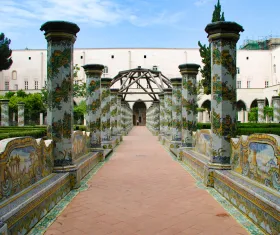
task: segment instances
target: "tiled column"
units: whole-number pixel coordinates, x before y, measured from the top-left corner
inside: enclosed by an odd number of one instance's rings
[[[103,147],[105,143],[106,147],[112,139],[111,137],[110,124],[110,86],[112,79],[110,78],[101,78],[101,142]]]
[[[244,112],[244,122],[247,123],[248,123],[248,111],[246,109]]]
[[[279,123],[280,121],[280,96],[274,96],[272,97],[273,109],[273,119],[275,123]]]
[[[263,99],[257,99],[258,111],[258,123],[264,123],[265,121],[264,112],[265,100]]]
[[[162,94],[159,94],[160,106],[160,134],[163,135],[164,135],[165,131],[165,113],[164,98],[164,93],[160,93]]]
[[[118,125],[117,127],[118,121],[118,93],[119,89],[113,88],[109,90],[111,90],[111,101],[110,109],[111,111],[110,118],[111,132],[112,136],[117,136],[118,132]]]
[[[239,33],[243,31],[243,27],[234,22],[217,22],[208,24],[205,30],[208,34],[211,50],[211,121],[212,139],[211,143],[212,153],[208,165],[208,169],[205,170],[204,183],[209,186],[213,186],[213,171],[210,169],[231,169],[230,160],[231,149],[230,140],[236,133],[236,72],[236,44],[240,37]]]
[[[153,114],[154,130],[154,135],[156,135],[156,137],[159,133],[160,129],[160,102],[158,101],[154,101],[154,110]]]
[[[44,125],[44,117],[43,113],[40,113],[40,125]]]
[[[171,82],[173,87],[172,94],[172,141],[181,142],[182,138],[182,129],[181,131],[182,123],[182,78],[174,78],[170,79]]]
[[[166,88],[168,89],[164,89],[164,99],[165,117],[165,136],[170,137],[171,137],[172,118],[172,89],[170,88]]]
[[[196,77],[198,73],[199,65],[197,64],[183,64],[179,66],[182,77],[182,147],[193,147],[193,140],[192,136],[193,132],[197,130],[197,115],[198,111],[197,110],[198,107],[197,102],[197,88]]]
[[[126,105],[125,101],[122,100],[121,103],[121,133],[123,136],[126,135],[125,124],[126,114],[126,110],[125,112]]]
[[[9,100],[0,100],[1,110],[1,126],[9,126]]]
[[[84,68],[86,75],[86,106],[87,112],[85,116],[86,120],[86,127],[88,132],[90,132],[90,140],[89,147],[91,148],[100,149],[101,147],[101,91],[101,77],[104,66],[99,64],[89,64],[82,66]]]
[[[45,31],[45,37],[48,43],[47,50],[47,93],[48,91],[47,126],[48,135],[54,142],[53,154],[55,170],[60,171],[70,170],[75,168],[75,166],[72,158],[73,154],[73,144],[72,140],[73,126],[73,46],[76,39],[76,35],[80,29],[76,24],[62,21],[49,21],[41,26],[41,31]]]
[[[24,126],[24,111],[25,103],[23,102],[19,102],[18,105],[18,126]]]
[[[117,109],[118,107],[117,112],[117,134],[121,136],[122,136],[122,113],[121,115],[122,107],[121,105],[122,101],[121,103],[122,99],[122,95],[120,94],[118,94],[117,99]],[[122,137],[119,138],[122,140]]]

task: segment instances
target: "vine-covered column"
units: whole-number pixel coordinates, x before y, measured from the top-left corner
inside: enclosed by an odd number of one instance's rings
[[[55,170],[62,170],[62,171],[75,168],[72,157],[73,145],[72,137],[73,129],[73,46],[76,39],[76,35],[80,29],[76,24],[62,21],[49,21],[42,25],[40,30],[45,32],[45,37],[47,41],[47,87],[48,97],[47,120],[47,129],[49,138],[53,140],[54,144],[53,153]]]
[[[112,79],[110,78],[101,78],[101,141],[102,143],[106,143],[112,140],[111,136],[110,123],[110,86]]]
[[[230,138],[235,137],[236,131],[236,82],[236,44],[240,37],[239,33],[243,31],[243,27],[234,22],[217,22],[208,24],[205,30],[208,34],[211,50],[211,129],[212,130],[211,153],[210,159],[208,166],[205,170],[205,184],[209,186],[213,186],[213,171],[210,169],[230,169],[230,155],[231,151]]]
[[[121,133],[123,136],[126,135],[125,124],[126,115],[126,111],[125,108],[126,110],[126,105],[125,101],[121,100]]]
[[[1,126],[9,126],[9,100],[0,100],[1,110]]]
[[[153,108],[154,106],[153,119],[154,126],[153,130],[154,128],[154,133],[152,134],[157,135],[158,135],[160,130],[160,103],[159,101],[155,101],[153,102],[154,104]]]
[[[165,134],[165,110],[164,97],[164,93],[160,93],[159,95],[160,105],[160,134],[163,135]]]
[[[110,115],[111,135],[113,136],[117,136],[118,132],[118,98],[118,93],[119,89],[113,88],[111,88],[110,91],[111,91],[110,110],[111,114]]]
[[[122,113],[121,115],[122,109],[122,105],[121,107],[122,99],[122,94],[118,94],[117,97],[117,135],[120,135],[121,137],[122,133]]]
[[[265,100],[263,99],[257,99],[258,111],[258,123],[264,123],[265,121],[264,110],[265,104]]]
[[[90,131],[90,139],[89,148],[101,148],[101,77],[104,66],[99,64],[88,64],[81,67],[85,68],[84,69],[86,74],[86,109],[87,111],[85,116],[86,122],[86,128],[89,133]]]
[[[25,104],[24,102],[20,102],[16,105],[18,105],[18,126],[24,126],[24,110]]]
[[[172,118],[172,88],[167,88],[165,89],[164,90],[164,101],[165,119],[165,136],[170,137],[171,137]]]
[[[182,78],[172,78],[170,80],[173,87],[172,92],[172,141],[181,142],[182,138],[182,129],[181,131],[182,123]]]
[[[274,96],[272,97],[273,109],[273,120],[275,123],[279,123],[280,121],[280,96]]]
[[[198,111],[197,110],[198,107],[197,102],[197,88],[196,77],[198,73],[199,65],[197,64],[183,64],[179,66],[179,68],[182,75],[182,147],[193,147],[193,140],[192,136],[193,132],[197,130],[197,115]]]

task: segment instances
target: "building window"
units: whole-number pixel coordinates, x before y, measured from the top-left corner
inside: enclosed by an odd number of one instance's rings
[[[108,67],[106,65],[103,70],[104,75],[105,74],[108,74]]]
[[[27,59],[31,60],[31,57],[30,57]]]
[[[247,81],[247,88],[250,88],[250,81]]]
[[[17,72],[16,71],[12,71],[12,80],[16,80],[17,78]]]
[[[45,81],[45,88],[47,88],[47,81]]]
[[[240,74],[240,68],[238,66],[236,69],[236,73],[239,74]]]
[[[18,84],[15,84],[14,87],[15,90],[18,90]]]
[[[111,55],[111,58],[114,59],[114,55]]]
[[[265,81],[265,87],[266,89],[269,85],[269,81]]]
[[[38,90],[38,81],[35,81],[35,90]]]
[[[153,66],[153,70],[156,71],[158,71],[158,66]]]
[[[247,60],[249,60],[249,57],[246,57]]]
[[[240,89],[241,87],[241,81],[237,81],[237,88]]]
[[[75,85],[78,85],[79,83],[78,79],[77,81],[76,79],[74,82]]]
[[[81,59],[83,59],[83,56],[80,56]]]
[[[147,58],[146,54],[145,56],[144,54],[144,58]]]
[[[273,67],[274,73],[276,73],[276,64],[274,64]]]
[[[140,80],[138,80],[137,85],[137,89],[138,89],[142,88],[140,87],[141,83],[140,85]]]
[[[147,84],[147,88],[149,88],[149,84]]]
[[[25,90],[28,90],[28,81],[26,81],[24,82],[25,86]]]
[[[7,80],[5,83],[5,90],[9,90],[9,82]]]

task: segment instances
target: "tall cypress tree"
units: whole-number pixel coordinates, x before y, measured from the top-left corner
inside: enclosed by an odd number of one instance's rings
[[[0,71],[9,69],[11,66],[13,62],[12,57],[11,59],[12,51],[9,47],[11,40],[5,37],[4,33],[1,33],[0,36]]]
[[[201,73],[203,78],[201,81],[202,84],[204,89],[204,93],[206,94],[210,94],[211,92],[211,50],[210,45],[208,46],[207,47],[205,43],[203,46],[199,40],[198,44],[200,49],[199,48],[200,55],[202,58],[202,63],[205,65],[200,70]],[[214,11],[212,15],[212,22],[225,21],[224,12],[221,13],[221,5],[219,0],[218,1],[218,2],[215,6]]]

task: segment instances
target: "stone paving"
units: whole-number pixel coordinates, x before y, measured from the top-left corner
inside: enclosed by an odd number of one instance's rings
[[[49,235],[63,234],[72,235],[76,234],[111,235],[153,235],[157,234],[164,235],[180,234],[191,235],[201,234],[214,235],[248,234],[246,230],[233,218],[229,215],[217,201],[205,190],[197,187],[194,178],[189,174],[175,161],[171,157],[152,134],[144,127],[138,126],[133,129],[118,148],[110,160],[88,182],[89,186],[88,190],[79,193],[44,234]]]

